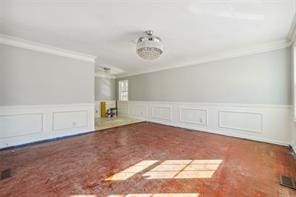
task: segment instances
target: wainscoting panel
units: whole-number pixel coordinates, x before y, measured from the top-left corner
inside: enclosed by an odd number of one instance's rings
[[[171,121],[172,119],[172,106],[166,105],[150,105],[151,109],[151,118],[157,120]]]
[[[91,103],[89,104],[81,104],[59,105],[45,105],[23,106],[4,106],[0,107],[0,149],[12,146],[25,144],[45,140],[77,134],[94,131],[95,104]]]
[[[43,114],[41,113],[37,113],[35,114],[18,114],[4,115],[0,116],[0,128],[1,134],[0,138],[8,138],[17,136],[21,136],[33,134],[38,133],[43,131]]]
[[[222,128],[230,129],[239,130],[250,132],[257,132],[261,133],[263,130],[263,114],[257,113],[244,112],[232,111],[219,111],[219,127]]]
[[[127,101],[118,101],[118,115],[121,116],[129,116],[129,111],[128,106],[129,106]]]
[[[88,111],[86,110],[82,110],[84,111],[76,111],[58,112],[54,112],[53,115],[53,130],[63,130],[76,128],[80,128],[87,127],[88,125]]]
[[[180,121],[184,123],[188,123],[202,125],[207,125],[207,110],[193,108],[185,107],[179,107],[179,117]]]
[[[141,119],[145,118],[146,116],[147,118],[147,111],[148,107],[147,105],[138,103],[137,105],[137,103],[133,105],[128,106],[130,107],[129,109],[131,116],[137,117]]]
[[[293,117],[292,114],[292,107],[288,105],[262,105],[215,103],[196,103],[174,102],[159,102],[137,101],[129,101],[124,103],[125,108],[119,109],[119,113],[131,117],[153,122],[195,130],[219,134],[236,137],[253,140],[271,143],[283,145],[287,145],[291,143],[291,135],[292,127],[291,122]]]

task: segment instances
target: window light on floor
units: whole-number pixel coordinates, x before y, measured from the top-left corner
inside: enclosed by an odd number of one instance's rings
[[[222,160],[167,160],[162,163],[154,168],[143,175],[147,179],[182,179],[203,178],[211,178],[214,173],[222,162]]]
[[[147,172],[142,175],[147,179],[183,179],[204,178],[211,178],[222,162],[222,160],[166,160]],[[111,181],[120,181],[125,180],[133,176],[138,173],[142,172],[146,169],[159,162],[157,160],[144,160],[124,170],[109,177],[104,180]]]
[[[104,180],[111,181],[116,181],[125,180],[144,170],[154,164],[158,162],[158,160],[144,160],[122,171],[111,176]]]

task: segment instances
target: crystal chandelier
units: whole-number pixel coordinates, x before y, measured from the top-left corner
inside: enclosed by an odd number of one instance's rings
[[[153,60],[159,57],[163,52],[163,47],[162,42],[160,38],[156,36],[153,36],[153,31],[149,30],[145,32],[148,35],[140,37],[137,42],[137,45],[136,50],[138,55],[142,58],[148,60]]]

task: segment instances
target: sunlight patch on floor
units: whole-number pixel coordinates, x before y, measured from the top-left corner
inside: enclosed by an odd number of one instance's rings
[[[148,179],[182,179],[203,178],[211,178],[222,162],[222,160],[167,160],[162,163],[151,170],[147,172],[142,176],[145,176],[147,180]]]
[[[222,162],[222,160],[166,160],[155,167],[142,175],[147,179],[182,179],[205,178],[211,178]],[[154,164],[158,162],[158,160],[143,160],[143,161],[128,168],[107,178],[104,180],[111,181],[120,181],[125,180],[133,176],[137,173],[139,173],[143,171]]]
[[[111,176],[104,180],[110,181],[114,181],[125,180],[142,171],[152,165],[158,162],[158,160],[144,160],[122,171]]]

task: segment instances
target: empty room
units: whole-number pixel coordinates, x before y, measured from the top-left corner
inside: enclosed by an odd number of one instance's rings
[[[187,197],[296,197],[296,91],[296,0],[71,0],[0,0],[0,197]]]

